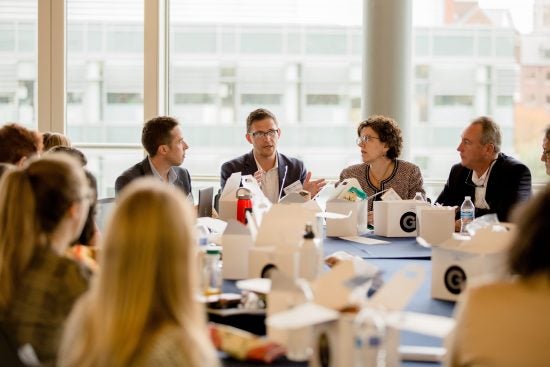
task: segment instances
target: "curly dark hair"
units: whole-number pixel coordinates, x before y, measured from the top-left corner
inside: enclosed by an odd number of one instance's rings
[[[550,183],[529,201],[513,213],[517,228],[516,234],[508,252],[508,267],[512,274],[516,274],[522,277],[527,277],[540,274],[545,274],[550,279],[550,246],[548,246],[548,234],[549,236],[548,224],[550,221]]]
[[[392,160],[398,158],[401,152],[403,144],[402,133],[396,121],[389,117],[381,115],[372,115],[366,120],[360,123],[357,129],[358,136],[360,136],[362,129],[369,127],[377,133],[381,143],[386,143],[389,149],[386,154],[387,157]]]

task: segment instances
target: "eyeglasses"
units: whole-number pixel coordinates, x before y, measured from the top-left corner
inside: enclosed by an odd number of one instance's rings
[[[253,138],[256,139],[268,137],[273,139],[274,138],[278,135],[279,130],[277,129],[272,129],[265,132],[263,131],[259,131],[247,133]]]
[[[369,140],[374,139],[380,140],[380,138],[375,137],[366,135],[364,136],[359,136],[356,140],[356,144],[359,145],[364,144],[362,143],[367,143]]]

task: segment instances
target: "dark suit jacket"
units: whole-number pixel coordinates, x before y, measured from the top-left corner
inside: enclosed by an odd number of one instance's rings
[[[135,179],[141,177],[153,175],[148,158],[147,156],[144,160],[136,164],[125,171],[116,179],[115,186],[115,192],[117,196],[125,186]],[[185,195],[189,195],[192,191],[190,174],[184,167],[173,167],[177,175],[177,179],[173,184],[183,191]]]
[[[491,209],[480,209],[476,208],[476,217],[490,213],[496,213],[500,221],[505,221],[509,220],[510,211],[515,204],[529,199],[531,195],[531,174],[529,168],[517,160],[502,153],[500,153],[490,172],[489,178],[486,184],[486,201]],[[451,169],[448,180],[442,192],[436,201],[444,205],[455,206],[461,206],[465,196],[471,196],[475,204],[475,186],[471,180],[472,170],[468,169],[460,164],[456,164]]]
[[[278,164],[279,190],[298,180],[299,180],[303,183],[306,177],[307,173],[302,161],[298,159],[289,157],[277,152],[278,156]],[[224,163],[221,168],[221,180],[220,178],[221,189],[223,189],[228,178],[235,172],[241,172],[242,175],[253,175],[258,169],[252,150],[250,152],[232,160]],[[286,179],[285,176],[285,166],[287,168]]]

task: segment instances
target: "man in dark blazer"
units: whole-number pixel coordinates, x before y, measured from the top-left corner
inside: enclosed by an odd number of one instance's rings
[[[517,203],[528,200],[531,196],[531,174],[529,168],[517,160],[500,152],[501,138],[500,128],[491,118],[482,116],[476,119],[463,131],[461,142],[456,150],[460,152],[461,163],[453,166],[450,172],[448,180],[437,200],[440,204],[460,207],[466,196],[471,196],[475,208],[475,217],[490,213],[496,213],[500,221],[508,221],[511,210]]]
[[[277,151],[277,145],[281,132],[276,118],[273,113],[265,109],[258,109],[251,112],[247,119],[247,128],[246,139],[253,147],[252,151],[223,164],[221,168],[221,188],[223,189],[228,178],[235,172],[239,172],[243,175],[254,175],[267,198],[275,203],[286,194],[282,190],[296,181],[300,181],[304,189],[314,197],[326,183],[324,179],[311,181],[311,172],[307,172],[302,161],[282,154]]]
[[[173,185],[179,188],[187,195],[191,195],[192,191],[190,173],[184,168],[179,166],[183,163],[186,151],[189,147],[182,136],[182,133],[177,120],[171,117],[165,116],[160,116],[152,119],[146,122],[142,131],[142,144],[148,155],[140,162],[131,167],[125,171],[116,179],[115,186],[116,195],[118,195],[123,188],[134,179],[145,176],[154,176],[160,180]]]

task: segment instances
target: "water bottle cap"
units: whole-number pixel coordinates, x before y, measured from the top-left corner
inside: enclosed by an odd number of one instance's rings
[[[465,196],[465,200],[470,200],[471,198],[471,196]]]

